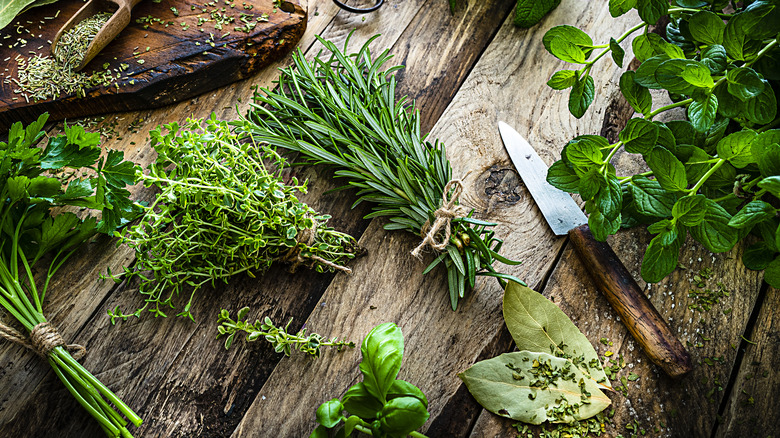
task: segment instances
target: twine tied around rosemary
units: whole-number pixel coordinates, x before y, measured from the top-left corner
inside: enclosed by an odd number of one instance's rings
[[[350,274],[353,272],[349,267],[342,266],[324,259],[313,254],[310,255],[305,258],[301,256],[301,249],[300,244],[307,246],[311,246],[315,241],[319,224],[317,220],[308,212],[304,217],[312,220],[313,226],[310,228],[305,228],[299,231],[296,237],[297,244],[292,247],[280,260],[292,264],[289,271],[294,273],[298,266],[306,262],[307,259],[315,261],[322,265]]]
[[[33,351],[42,358],[47,358],[53,349],[59,346],[64,346],[71,354],[73,358],[77,360],[83,357],[86,353],[86,348],[78,344],[66,344],[62,337],[50,322],[45,322],[37,324],[32,330],[28,338],[15,329],[0,322],[0,337],[11,342],[22,346]]]
[[[432,225],[427,220],[421,229],[422,242],[411,252],[414,257],[421,258],[421,252],[428,246],[439,252],[444,251],[449,243],[451,235],[451,220],[457,217],[463,217],[465,209],[457,204],[463,189],[463,184],[462,179],[453,179],[446,184],[443,191],[441,205],[434,213],[435,219]],[[442,230],[444,234],[440,241],[436,241],[436,236]],[[448,195],[451,189],[453,194]]]

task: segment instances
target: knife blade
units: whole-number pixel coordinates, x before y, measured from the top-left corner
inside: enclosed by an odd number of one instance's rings
[[[598,287],[621,318],[624,324],[652,361],[672,377],[680,377],[693,369],[690,356],[664,319],[642,291],[634,279],[608,244],[596,241],[587,225],[587,218],[570,195],[550,185],[546,180],[548,167],[531,146],[519,133],[506,123],[499,121],[498,126],[505,147],[522,180],[553,231],[557,235],[569,235],[575,250]]]

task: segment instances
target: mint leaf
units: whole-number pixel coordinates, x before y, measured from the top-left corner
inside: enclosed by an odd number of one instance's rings
[[[669,2],[665,0],[637,0],[637,8],[640,17],[646,24],[654,25],[659,20],[661,16],[667,14]]]
[[[702,64],[690,64],[685,67],[680,76],[687,82],[695,87],[708,89],[714,87],[714,81],[708,68]]]
[[[691,35],[694,39],[707,45],[720,44],[723,42],[724,33],[726,25],[723,20],[713,13],[708,11],[699,11],[690,17],[688,21],[688,28]]]
[[[550,53],[557,58],[566,62],[578,64],[584,64],[586,61],[586,56],[584,51],[578,46],[563,37],[555,37],[550,42]]]
[[[624,144],[626,151],[631,153],[646,154],[650,152],[655,147],[658,136],[659,128],[653,123],[643,119],[638,118],[634,118],[629,120],[626,126],[619,134],[619,138]]]
[[[632,182],[629,186],[629,190],[640,213],[650,216],[661,217],[668,217],[672,215],[671,210],[677,198],[671,193],[662,188],[657,181],[648,179],[647,177],[634,175],[632,178]]]
[[[777,254],[777,253],[770,248],[765,242],[759,242],[747,248],[742,257],[743,264],[749,269],[754,270],[764,270],[770,264]]]
[[[609,11],[612,17],[617,17],[622,15],[626,13],[632,9],[636,6],[637,0],[609,0]]]
[[[651,112],[652,102],[652,98],[648,89],[636,83],[634,79],[636,74],[634,71],[627,71],[621,75],[620,81],[619,83],[621,92],[631,106],[638,112],[645,116]]]
[[[744,206],[737,214],[733,216],[729,222],[729,226],[740,229],[745,229],[749,230],[754,227],[757,223],[765,220],[774,218],[778,210],[768,203],[760,200],[753,200]]]
[[[609,144],[606,139],[600,136],[591,135],[577,136],[566,144],[562,152],[562,160],[570,166],[578,177],[582,177],[595,167],[601,166],[603,162],[602,148],[608,148]]]
[[[553,10],[560,4],[560,0],[518,0],[515,8],[514,17],[514,24],[519,27],[526,28],[530,27],[540,22],[544,16]]]
[[[701,51],[701,62],[709,69],[711,74],[720,74],[725,71],[728,63],[725,48],[721,45],[713,45],[706,48]]]
[[[764,280],[771,286],[775,288],[780,287],[780,255],[767,265],[764,272]]]
[[[555,38],[562,38],[570,43],[583,48],[589,48],[593,46],[593,40],[583,31],[573,26],[567,25],[560,25],[549,29],[545,34],[542,41],[546,50],[552,54],[551,41]],[[592,49],[589,49],[585,55],[589,54]]]
[[[546,179],[549,184],[561,190],[571,193],[579,193],[579,177],[572,168],[570,168],[561,160],[554,162],[548,170]]]
[[[570,93],[568,107],[571,114],[578,119],[582,117],[593,101],[595,94],[595,87],[593,78],[591,76],[587,76],[583,79],[578,79],[573,86]]]
[[[754,98],[747,101],[744,113],[748,120],[757,124],[768,124],[777,117],[778,107],[776,97],[772,87],[764,80],[765,86],[762,92]]]
[[[684,234],[680,232],[671,245],[664,245],[661,243],[665,236],[659,235],[653,238],[646,249],[641,268],[641,275],[644,280],[649,283],[655,283],[660,281],[674,270],[678,266],[679,250],[684,240]]]
[[[708,199],[706,199],[707,207],[706,213],[702,222],[690,229],[691,235],[698,241],[703,244],[706,249],[712,252],[724,252],[730,250],[736,243],[738,239],[738,235],[735,229],[729,226],[731,216],[723,207]]]
[[[547,85],[556,90],[562,90],[573,86],[577,80],[576,76],[576,72],[573,70],[561,70],[554,73],[548,81]]]
[[[653,172],[661,187],[672,192],[685,190],[688,184],[684,165],[667,149],[660,147],[655,147],[646,158],[647,163]]]
[[[636,70],[635,82],[644,87],[651,89],[661,89],[662,87],[656,79],[656,72],[661,64],[671,59],[668,55],[664,54],[656,55],[643,62]]]
[[[764,88],[764,82],[753,69],[745,67],[739,67],[728,71],[727,76],[727,85],[729,93],[735,96],[741,100],[746,101],[761,94]]]
[[[753,131],[747,130],[743,130],[731,134],[723,138],[717,143],[716,149],[719,158],[727,159],[733,165],[739,168],[743,168],[748,165],[756,162],[751,151],[751,144],[757,134]]]
[[[694,226],[701,223],[707,210],[706,197],[700,194],[698,194],[691,196],[685,196],[679,199],[672,208],[672,214],[675,219],[685,226]]]
[[[609,46],[611,50],[611,54],[614,62],[620,67],[623,68],[623,60],[625,55],[625,51],[621,47],[614,38],[610,38]]]
[[[688,107],[688,117],[695,129],[700,132],[706,132],[714,124],[716,115],[717,115],[718,101],[717,97],[713,94],[709,94],[700,99],[695,99]]]

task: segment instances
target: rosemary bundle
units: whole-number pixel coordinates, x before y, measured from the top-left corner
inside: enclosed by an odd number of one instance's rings
[[[253,104],[246,118],[236,123],[257,141],[298,152],[311,164],[327,164],[337,168],[336,175],[349,181],[343,188],[357,187],[359,197],[353,206],[365,201],[373,203],[373,210],[366,218],[388,216],[390,221],[383,227],[388,230],[406,230],[422,237],[424,242],[412,253],[417,256],[429,246],[440,253],[426,269],[425,274],[443,262],[447,270],[451,305],[454,310],[459,300],[472,288],[478,275],[497,277],[502,286],[506,279],[518,280],[493,268],[492,263],[497,260],[506,264],[519,264],[498,254],[503,243],[490,228],[497,224],[474,219],[473,212],[460,206],[458,200],[462,187],[460,180],[454,179],[444,146],[438,140],[432,143],[421,135],[419,113],[405,98],[396,99],[394,72],[403,66],[381,69],[390,56],[386,50],[374,59],[370,53],[369,46],[374,36],[355,54],[348,55],[343,52],[331,42],[318,38],[330,52],[329,58],[320,54],[309,62],[299,49],[293,56],[293,66],[282,69],[276,88],[256,90]]]
[[[243,272],[253,277],[264,272],[277,260],[291,265],[291,271],[303,264],[319,272],[350,271],[342,264],[362,251],[353,237],[325,226],[330,216],[319,214],[295,197],[295,192],[306,192],[306,182],[300,184],[294,176],[289,186],[283,183],[281,174],[286,162],[270,148],[258,146],[243,134],[232,132],[226,122],[217,121],[213,115],[209,120],[188,120],[182,128],[176,123],[166,124],[167,134],[158,128],[150,132],[152,145],[158,154],[157,161],[148,167],[149,173],[137,175],[145,185],[157,187],[160,191],[139,222],[124,233],[121,239],[137,252],[136,265],[113,279],[140,279],[140,293],[145,296],[146,304],[131,314],[125,314],[117,308],[109,312],[112,319],[139,316],[145,308],[156,316],[165,316],[165,308],[175,308],[174,299],[186,289],[190,290],[189,300],[177,316],[193,317],[190,311],[195,293],[205,285],[228,281],[230,277]],[[270,172],[263,161],[271,163],[275,170]]]

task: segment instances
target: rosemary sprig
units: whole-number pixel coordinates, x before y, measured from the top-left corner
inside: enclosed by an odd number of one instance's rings
[[[156,186],[160,191],[138,224],[126,230],[122,240],[136,251],[136,265],[113,279],[140,279],[140,293],[146,297],[144,306],[130,314],[125,314],[117,308],[109,312],[112,319],[139,316],[145,308],[156,316],[166,316],[165,308],[175,308],[174,301],[181,292],[189,290],[189,300],[177,316],[193,317],[190,311],[195,292],[207,284],[226,283],[230,277],[243,272],[251,276],[262,274],[276,261],[290,262],[292,271],[301,264],[319,272],[350,271],[342,265],[362,251],[353,237],[325,225],[330,216],[319,214],[295,197],[295,192],[305,192],[307,183],[299,184],[295,177],[289,185],[283,183],[281,174],[286,162],[272,150],[258,146],[245,136],[231,131],[226,123],[213,117],[205,121],[189,119],[182,128],[176,123],[166,124],[167,133],[163,134],[160,127],[150,132],[151,142],[159,157],[146,174],[139,172],[138,177],[146,186]],[[270,163],[275,170],[270,172],[263,161]]]
[[[418,235],[436,221],[446,187],[452,179],[451,167],[446,157],[444,145],[437,140],[433,144],[421,135],[419,114],[413,103],[409,106],[405,98],[395,99],[396,80],[393,73],[403,66],[395,66],[382,70],[383,66],[391,56],[385,50],[373,60],[369,48],[370,40],[355,54],[347,55],[342,51],[332,43],[317,37],[330,52],[329,58],[320,55],[311,61],[306,60],[300,50],[293,55],[293,65],[282,70],[274,90],[262,89],[254,94],[255,101],[245,119],[235,123],[260,142],[299,152],[310,164],[327,164],[337,168],[336,175],[349,181],[343,188],[358,187],[358,199],[353,206],[365,201],[373,203],[373,210],[366,218],[388,216],[390,221],[383,227],[388,230],[406,230]],[[497,224],[474,219],[471,211],[450,221],[451,232],[446,247],[426,269],[425,274],[443,261],[447,270],[451,305],[454,310],[460,298],[475,285],[475,277],[480,275],[496,277],[503,286],[505,279],[519,280],[510,275],[497,272],[491,265],[496,260],[506,264],[519,264],[498,254],[503,241],[497,238],[491,228]],[[449,200],[458,188],[454,188],[445,194]]]
[[[356,345],[352,342],[335,338],[329,340],[318,333],[306,333],[306,328],[303,328],[295,334],[290,333],[289,329],[292,322],[292,317],[284,327],[276,326],[269,317],[265,317],[262,322],[258,319],[251,325],[246,318],[250,308],[244,307],[238,311],[236,320],[233,320],[227,310],[221,310],[218,321],[218,338],[224,335],[228,336],[225,342],[226,350],[232,345],[235,335],[243,331],[247,333],[246,341],[254,341],[262,337],[273,346],[276,352],[290,356],[293,349],[309,354],[319,358],[322,347],[334,347],[338,352],[346,347],[353,349]]]

